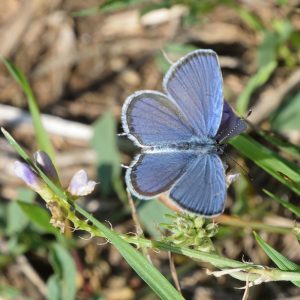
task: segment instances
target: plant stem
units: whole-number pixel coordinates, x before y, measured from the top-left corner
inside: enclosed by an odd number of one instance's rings
[[[247,279],[258,283],[270,281],[300,281],[300,272],[292,271],[284,271],[274,268],[269,268],[264,266],[241,262],[215,254],[191,249],[186,247],[178,247],[166,242],[146,239],[138,236],[134,236],[126,234],[118,234],[121,238],[131,244],[137,245],[139,247],[149,248],[155,250],[162,250],[186,256],[198,261],[209,263],[219,269],[225,270],[229,270],[228,274],[240,280],[244,281]],[[89,225],[86,221],[80,220],[71,210],[68,216],[69,220],[73,222],[75,227],[81,230],[85,230],[91,234],[91,236],[106,237],[96,226],[92,217],[88,218],[94,225]],[[76,205],[76,210],[87,218],[90,215]]]
[[[262,222],[247,220],[239,219],[241,218],[225,215],[219,215],[215,220],[219,223],[224,225],[228,225],[236,227],[250,228],[253,230],[266,230],[264,231],[282,234],[286,234],[293,233],[293,228],[289,227],[276,226],[262,223]]]

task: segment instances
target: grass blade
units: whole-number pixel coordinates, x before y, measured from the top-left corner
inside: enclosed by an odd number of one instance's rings
[[[277,147],[282,151],[288,154],[293,156],[296,159],[300,159],[300,147],[292,143],[287,140],[283,139],[280,135],[276,134],[276,132],[265,132],[261,130],[257,130],[256,132],[268,142]]]
[[[264,189],[263,188],[264,193],[265,193],[284,207],[291,211],[293,213],[298,217],[300,218],[300,208],[290,203],[289,202],[282,199],[268,191]]]
[[[106,237],[113,244],[128,263],[136,272],[153,290],[161,299],[175,299],[184,299],[170,283],[153,265],[149,263],[147,259],[139,252],[134,249],[131,245],[124,241],[116,234],[101,223],[80,207],[75,204],[75,207],[77,211],[92,222]]]
[[[245,134],[242,134],[230,141],[230,144],[234,146],[238,151],[251,160],[257,165],[263,169],[272,176],[279,181],[288,187],[293,191],[299,195],[300,195],[300,168],[296,165],[281,157],[273,151],[267,148]]]
[[[70,252],[65,248],[61,244],[55,243],[52,247],[49,259],[55,271],[55,273],[59,275],[59,282],[58,282],[60,289],[60,299],[69,300],[76,300],[76,289],[77,291],[76,284],[76,266],[73,258]]]
[[[40,149],[48,153],[54,162],[55,152],[52,145],[48,135],[44,128],[41,120],[40,113],[39,109],[31,88],[23,72],[19,69],[12,63],[5,59],[2,59],[6,67],[10,73],[23,90],[27,98],[28,102],[29,109],[32,117],[38,143]]]
[[[267,64],[259,69],[259,71],[252,77],[251,77],[246,86],[244,90],[237,100],[237,104],[236,108],[238,112],[242,115],[246,113],[252,93],[259,87],[266,83],[269,78],[277,66],[277,62],[276,61],[272,61]]]
[[[14,139],[10,134],[10,133],[6,131],[2,126],[1,129],[1,130],[3,134],[9,143],[17,152],[27,163],[31,164],[31,162],[30,158],[27,154],[22,148]]]
[[[85,17],[93,15],[102,12],[112,12],[121,10],[129,7],[136,4],[141,4],[148,1],[142,0],[109,0],[104,2],[104,3],[97,6],[91,7],[77,11],[73,12],[71,16],[78,17]]]
[[[291,261],[280,253],[265,242],[258,234],[254,232],[254,235],[256,240],[260,246],[272,261],[277,265],[280,270],[285,271],[300,271],[300,266]],[[296,286],[300,287],[300,282],[296,281],[292,281]]]
[[[299,118],[300,110],[300,92],[296,93],[285,96],[282,102],[277,108],[270,116],[269,119],[271,126],[271,128],[280,132],[284,132],[292,130],[299,130],[300,128]]]
[[[117,194],[119,198],[123,203],[127,203],[127,195],[123,187],[121,176],[121,160],[117,145],[116,136],[117,126],[114,115],[112,111],[108,111],[100,118],[93,124],[93,136],[91,144],[97,154],[97,172],[100,179],[101,185],[101,192],[106,198],[110,193],[113,188]]]

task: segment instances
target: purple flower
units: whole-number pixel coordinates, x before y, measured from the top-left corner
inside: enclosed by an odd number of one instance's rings
[[[59,184],[60,186],[60,183],[57,171],[55,167],[47,153],[39,150],[40,151],[35,152],[33,156],[35,161],[38,166],[55,184]]]
[[[39,191],[45,187],[45,184],[40,178],[32,169],[27,163],[19,162],[21,161],[16,161],[14,165],[14,171],[16,175],[17,176],[21,179],[30,187],[34,190],[38,192]]]
[[[87,174],[85,170],[80,170],[76,172],[72,178],[68,188],[68,190],[72,196],[85,196],[93,192],[94,188],[97,183],[95,181],[89,180]]]
[[[48,202],[54,197],[53,193],[35,170],[27,163],[16,161],[14,168],[15,174],[20,178],[31,188],[38,193]],[[76,198],[80,196],[85,196],[93,192],[96,182],[88,179],[86,171],[82,170],[76,172],[72,178],[70,184],[68,188],[68,193]],[[34,155],[34,161],[36,164],[45,174],[51,180],[57,185],[61,186],[59,179],[58,174],[55,167],[47,153],[43,151],[37,151]]]

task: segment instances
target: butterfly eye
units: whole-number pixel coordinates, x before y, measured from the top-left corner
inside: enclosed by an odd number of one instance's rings
[[[220,147],[217,147],[217,153],[218,155],[222,155],[224,151],[224,148],[222,146],[218,146]]]

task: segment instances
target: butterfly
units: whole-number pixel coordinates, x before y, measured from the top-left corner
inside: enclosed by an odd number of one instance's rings
[[[223,212],[227,192],[225,170],[220,156],[223,152],[225,141],[243,132],[247,127],[244,120],[236,116],[227,102],[223,100],[222,83],[222,76],[217,55],[214,51],[201,49],[191,52],[172,65],[164,77],[163,86],[165,93],[148,90],[137,91],[126,99],[122,108],[122,125],[124,132],[141,150],[126,171],[125,181],[131,194],[141,199],[151,199],[166,192],[170,199],[182,209],[199,215],[210,217],[215,216]]]

